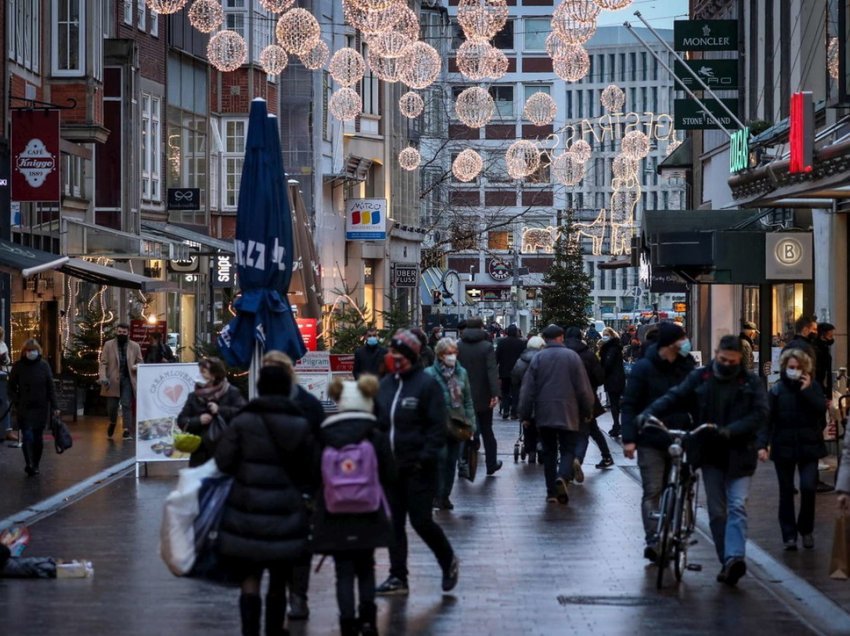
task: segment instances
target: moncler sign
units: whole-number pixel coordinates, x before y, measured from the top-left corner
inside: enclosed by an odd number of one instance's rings
[[[60,197],[59,158],[59,111],[18,110],[12,112],[12,201],[58,201]]]

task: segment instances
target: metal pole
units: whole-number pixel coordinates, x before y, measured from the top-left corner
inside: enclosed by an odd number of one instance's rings
[[[676,59],[682,63],[685,68],[690,74],[702,87],[707,92],[712,96],[723,109],[738,125],[742,129],[748,128],[738,118],[722,101],[714,92],[711,88],[706,85],[699,76],[686,62],[656,31],[642,16],[639,10],[633,13],[648,29],[656,38]]]
[[[704,102],[695,95],[673,71],[666,63],[634,30],[632,26],[629,22],[625,22],[624,26],[644,47],[673,78],[677,82],[681,85],[682,89],[693,99],[702,106],[706,113],[718,127],[724,131],[730,138],[733,134],[720,122],[710,109],[706,106]]]

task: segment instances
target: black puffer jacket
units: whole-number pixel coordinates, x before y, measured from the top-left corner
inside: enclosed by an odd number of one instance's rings
[[[604,371],[599,359],[591,349],[582,340],[575,338],[567,338],[564,342],[566,347],[576,352],[581,358],[587,372],[588,378],[594,391],[604,383],[605,375]]]
[[[235,478],[223,515],[219,533],[221,555],[257,564],[294,560],[308,553],[309,518],[306,501],[316,493],[318,472],[315,442],[308,423],[299,410],[289,399],[281,396],[264,396],[251,401],[231,422],[215,451],[215,460],[221,470]]]
[[[635,363],[627,379],[621,403],[621,424],[622,440],[624,444],[633,443],[661,448],[669,446],[666,437],[655,435],[648,432],[640,435],[635,422],[636,417],[641,413],[653,402],[686,378],[690,372],[696,368],[696,362],[692,356],[678,356],[672,364],[659,356],[657,344],[652,344],[648,349],[644,358]],[[664,422],[674,429],[690,426],[690,417],[685,411],[677,414],[669,414]]]
[[[290,394],[290,398],[301,411],[308,421],[314,438],[318,438],[321,425],[325,418],[326,414],[323,406],[320,400],[300,385],[294,383]]]
[[[373,513],[363,514],[332,514],[327,512],[321,488],[317,497],[316,508],[312,521],[312,551],[319,553],[331,553],[348,550],[362,550],[390,546],[393,534],[391,523],[383,508]],[[337,449],[367,439],[372,443],[378,460],[379,478],[385,492],[395,480],[395,465],[388,439],[377,427],[377,420],[374,415],[358,412],[345,412],[330,416],[322,424],[318,442],[322,450],[329,446]]]
[[[415,366],[406,373],[385,376],[381,381],[376,403],[381,429],[388,435],[397,466],[403,468],[435,466],[439,452],[445,444],[447,409],[442,390],[438,383],[419,366]]]
[[[780,381],[773,385],[769,393],[770,415],[767,425],[760,433],[758,443],[759,450],[770,446],[772,460],[801,461],[815,460],[826,456],[827,452],[823,436],[823,431],[825,424],[826,400],[819,384],[815,381],[805,390],[801,390],[801,382],[789,380],[783,373]]]
[[[610,395],[622,395],[625,387],[625,374],[622,345],[619,338],[612,338],[601,345],[600,352],[601,363],[604,371],[604,385],[606,392]]]
[[[517,336],[506,336],[496,341],[496,349],[495,353],[498,369],[498,374],[499,378],[509,378],[516,363],[520,356],[527,346],[527,341]]]
[[[353,374],[355,379],[366,373],[380,377],[384,370],[384,358],[387,352],[385,348],[379,345],[372,346],[368,345],[363,345],[356,349],[354,355],[354,363]]]
[[[58,404],[55,392],[52,373],[49,364],[40,357],[33,361],[24,357],[15,362],[9,375],[8,386],[8,394],[11,402],[15,407],[18,424],[22,428],[42,429],[47,426],[52,411],[58,409]]]
[[[202,444],[191,456],[189,462],[190,467],[198,466],[206,462],[213,456],[215,449],[206,436],[209,425],[202,424],[200,418],[205,413],[209,413],[208,406],[210,400],[199,396],[194,390],[188,397],[177,419],[178,426],[184,431],[202,437]],[[239,390],[234,385],[229,385],[228,390],[217,400],[218,412],[228,425],[232,419],[245,405],[246,401]]]
[[[476,412],[490,411],[490,402],[493,397],[500,397],[500,385],[495,352],[485,330],[480,328],[466,328],[458,344],[458,360],[468,373]]]

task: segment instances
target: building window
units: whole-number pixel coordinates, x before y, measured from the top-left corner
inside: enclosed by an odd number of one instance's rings
[[[74,76],[83,74],[85,62],[85,4],[80,0],[53,0],[52,49],[52,71],[53,75]]]
[[[490,93],[495,101],[496,111],[497,115],[504,119],[514,119],[514,87],[511,85],[504,85],[502,86],[490,86]]]
[[[328,71],[322,71],[322,133],[324,141],[331,141],[330,127],[329,123],[329,98],[331,90],[330,79],[330,75]]]
[[[239,186],[241,178],[243,161],[245,149],[245,140],[247,124],[246,120],[225,120],[224,157],[224,208],[234,209],[238,206]]]
[[[146,30],[146,0],[137,0],[137,26],[139,30],[144,31]]]
[[[245,35],[245,16],[241,13],[226,13],[226,21],[227,29],[234,31],[244,37]]]
[[[150,201],[161,202],[161,99],[142,93],[142,141],[141,145],[142,183],[142,199]]]
[[[150,20],[150,35],[154,37],[158,37],[159,33],[159,15],[156,11],[151,11]]]
[[[551,30],[551,18],[525,18],[524,23],[525,30],[524,37],[524,49],[527,51],[545,51],[545,41]]]
[[[125,24],[132,26],[133,24],[135,5],[134,0],[123,0],[122,4],[123,10],[123,20]]]
[[[551,182],[550,171],[550,161],[546,158],[542,158],[537,170],[526,178],[526,182],[530,184],[547,184]]]
[[[362,113],[370,115],[378,116],[381,114],[380,103],[380,83],[377,77],[372,73],[371,69],[367,69],[362,81],[358,84],[362,101]],[[367,46],[363,44],[360,51],[364,59],[368,59]]]
[[[513,181],[508,173],[506,163],[504,150],[494,150],[485,153],[484,158],[485,161],[484,172],[489,183],[503,183]]]
[[[40,49],[41,45],[40,28],[40,0],[7,0],[7,44],[9,58],[25,68],[34,72],[39,72]]]
[[[503,50],[514,50],[514,20],[508,20],[505,25],[494,37],[491,44],[497,48]]]
[[[513,233],[508,230],[492,230],[488,232],[488,249],[493,250],[510,250],[513,246]]]
[[[82,199],[84,191],[83,186],[84,182],[83,175],[83,158],[78,156],[62,153],[61,158],[63,189],[63,195]]]

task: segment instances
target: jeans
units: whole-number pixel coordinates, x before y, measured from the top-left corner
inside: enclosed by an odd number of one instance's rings
[[[746,504],[752,477],[729,478],[725,470],[712,466],[703,466],[702,471],[706,494],[711,531],[718,557],[722,564],[733,558],[743,558],[745,554],[745,547],[747,536],[747,515]]]
[[[130,378],[122,378],[120,382],[120,397],[107,397],[107,413],[111,427],[114,428],[117,421],[119,403],[121,407],[124,431],[134,431],[132,410],[133,402],[133,390]]]
[[[589,425],[589,435],[583,434],[576,451],[576,455],[583,464],[589,444],[589,438],[592,438],[599,448],[603,458],[611,457],[611,453],[604,435],[600,430],[596,419],[594,418]]]
[[[558,477],[567,481],[572,480],[574,476],[573,462],[577,454],[577,447],[583,434],[579,432],[545,427],[540,427],[539,434],[543,447],[543,457],[545,481],[548,495],[553,495],[555,491],[555,482]]]
[[[448,499],[453,488],[459,458],[461,449],[461,442],[452,438],[448,438],[445,445],[441,450],[438,459],[438,466],[437,499]]]
[[[341,619],[353,619],[357,617],[355,594],[355,577],[357,581],[360,604],[373,604],[375,599],[375,591],[374,550],[352,550],[334,554],[336,578],[336,595]]]
[[[38,469],[43,452],[44,447],[43,440],[44,426],[33,427],[19,422],[22,446],[21,446],[25,461],[26,466]]]
[[[641,510],[646,542],[650,543],[655,541],[658,522],[652,515],[660,509],[660,499],[667,480],[670,463],[669,455],[667,451],[648,446],[639,446],[638,451],[638,464],[640,472],[643,492],[641,503]]]
[[[436,493],[437,471],[436,464],[418,469],[408,467],[399,469],[396,481],[392,484],[387,493],[392,515],[395,543],[389,550],[391,563],[390,574],[406,582],[408,575],[407,563],[408,551],[406,528],[407,516],[413,528],[435,555],[442,569],[447,569],[451,564],[454,552],[442,529],[433,519],[432,513],[433,499]]]
[[[512,411],[512,381],[510,377],[505,378],[500,378],[501,390],[500,412],[503,417],[508,417]]]
[[[818,459],[804,461],[782,460],[775,460],[774,464],[779,484],[779,508],[778,515],[783,541],[796,540],[798,534],[803,535],[812,534],[814,527],[816,490],[818,479]],[[794,474],[799,469],[800,515],[795,519],[794,486]]]
[[[620,408],[621,394],[617,394],[608,392],[608,397],[609,405],[613,421],[613,429],[620,429]]]
[[[498,461],[497,454],[497,442],[493,430],[493,410],[490,409],[482,411],[476,411],[476,416],[478,424],[478,431],[484,446],[486,467],[488,471],[494,469]]]

